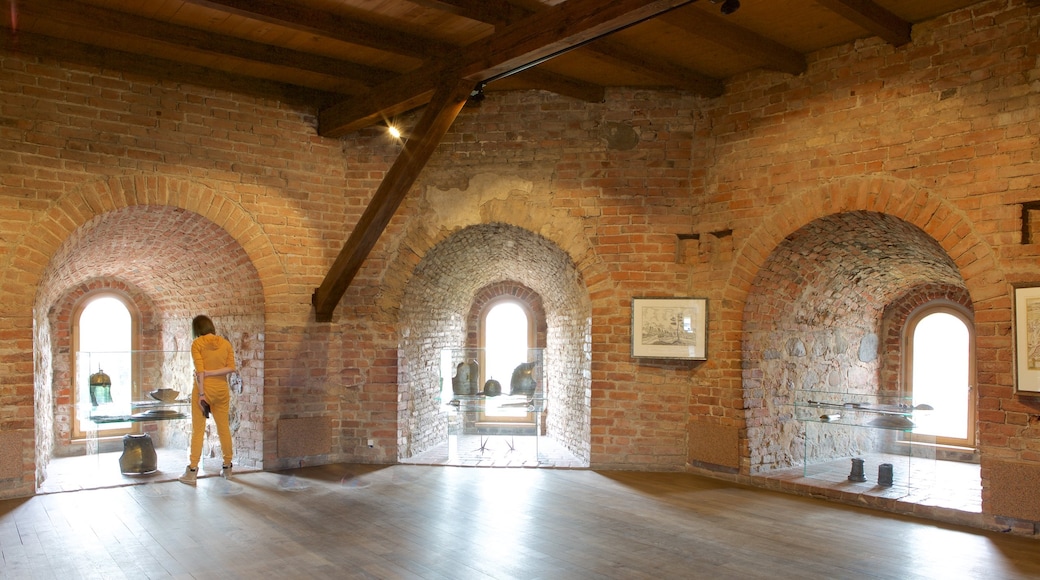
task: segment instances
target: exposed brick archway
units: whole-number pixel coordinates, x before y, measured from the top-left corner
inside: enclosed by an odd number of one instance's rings
[[[185,350],[190,343],[190,318],[203,311],[215,319],[219,331],[233,342],[246,388],[238,399],[233,420],[243,453],[236,455],[243,465],[262,465],[263,353],[265,298],[260,276],[244,245],[213,219],[219,219],[250,242],[258,256],[266,253],[262,239],[249,229],[250,220],[234,218],[235,209],[226,207],[214,193],[199,185],[163,180],[125,179],[91,183],[61,199],[25,234],[26,266],[43,259],[45,266],[24,272],[38,280],[33,312],[36,319],[35,404],[36,481],[42,480],[57,436],[60,447],[69,447],[65,431],[52,429],[55,418],[46,409],[67,409],[68,363],[71,306],[89,290],[118,290],[145,314],[141,349]],[[213,220],[186,207],[210,213]]]
[[[921,233],[920,243],[935,245],[935,260],[948,259],[949,268],[938,266],[939,282],[962,288],[971,296],[977,319],[986,317],[979,312],[994,308],[993,312],[1005,317],[1007,313],[992,304],[1007,294],[1007,284],[1001,275],[993,252],[982,240],[966,217],[947,201],[921,191],[914,191],[904,183],[885,179],[840,180],[819,191],[799,195],[776,207],[769,218],[753,231],[739,248],[724,307],[737,308],[756,301],[755,295],[764,291],[759,277],[764,268],[777,267],[774,253],[793,233],[814,222],[833,216],[859,213],[882,216],[902,222]],[[751,449],[754,432],[773,413],[766,406],[753,402],[761,399],[759,372],[744,369],[729,371],[740,375],[741,393],[734,395],[745,400],[746,411],[731,410],[743,416],[733,418],[746,426],[740,459],[742,472],[751,472],[768,465],[780,466],[791,459],[778,460],[771,452]],[[752,355],[748,348],[749,320],[744,312],[725,313],[720,317],[726,332],[738,331],[743,336],[741,353],[735,353],[746,364],[754,364],[763,351],[750,348],[758,354]],[[996,333],[1001,321],[976,326],[976,333],[980,340],[979,359],[998,356],[985,348],[983,337]],[[783,283],[790,285],[792,293],[807,282],[797,271],[791,271]],[[848,224],[829,231],[848,230]],[[896,291],[889,298],[896,298]]]
[[[400,315],[399,380],[399,457],[409,458],[447,440],[445,418],[438,409],[437,390],[441,350],[467,346],[468,314],[491,287],[522,289],[538,296],[529,296],[527,302],[541,305],[544,309],[548,392],[546,434],[570,449],[576,455],[588,461],[590,441],[589,360],[582,347],[590,342],[591,304],[572,259],[552,242],[523,228],[493,222],[463,228],[433,247],[419,262],[404,293]]]
[[[790,406],[799,398],[798,391],[854,393],[872,395],[880,393],[880,337],[884,310],[892,302],[926,285],[963,289],[963,282],[953,262],[931,238],[918,228],[896,218],[875,212],[854,211],[824,216],[798,229],[779,244],[757,275],[744,308],[744,377],[750,469],[753,473],[802,464],[801,424],[794,420]],[[852,452],[844,447],[829,452],[839,456]],[[827,441],[834,445],[855,445],[854,441]],[[816,400],[827,396],[814,393]]]

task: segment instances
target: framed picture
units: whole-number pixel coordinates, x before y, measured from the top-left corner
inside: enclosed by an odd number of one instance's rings
[[[1015,303],[1014,318],[1016,349],[1016,387],[1019,392],[1040,394],[1040,287],[1015,288]]]
[[[632,304],[632,357],[706,360],[707,299],[701,298],[634,298]]]

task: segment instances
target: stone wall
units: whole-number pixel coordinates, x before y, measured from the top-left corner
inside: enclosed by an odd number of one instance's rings
[[[883,392],[880,380],[880,333],[885,306],[926,285],[949,287],[951,295],[964,285],[952,261],[935,242],[921,230],[891,216],[872,212],[848,212],[817,219],[788,236],[773,252],[760,270],[745,304],[744,381],[751,472],[802,465],[803,459],[803,427],[794,417],[792,405],[798,400],[828,401],[826,393],[877,395]],[[817,459],[848,456],[870,447],[869,434],[860,429],[856,437],[847,436],[827,450],[816,449],[814,455]]]

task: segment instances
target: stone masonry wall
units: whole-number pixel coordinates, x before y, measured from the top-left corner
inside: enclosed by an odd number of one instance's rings
[[[948,256],[922,231],[895,218],[878,213],[852,212],[820,218],[798,230],[779,245],[759,272],[745,305],[744,334],[745,403],[748,408],[747,430],[752,472],[800,465],[804,460],[803,427],[794,417],[792,406],[801,399],[832,402],[826,393],[877,395],[884,391],[880,379],[880,332],[884,306],[926,285],[941,285],[954,295],[964,284]],[[868,447],[869,432],[853,430],[826,450],[814,449],[816,458],[849,456]]]

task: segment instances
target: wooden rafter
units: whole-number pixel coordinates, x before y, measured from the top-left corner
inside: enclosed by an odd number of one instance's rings
[[[615,31],[659,15],[695,0],[616,0],[605,5],[599,0],[571,0],[531,15],[507,27],[502,31],[443,57],[440,62],[373,88],[357,98],[329,108],[319,113],[319,131],[323,136],[337,137],[402,113],[423,103],[439,79],[447,77],[468,79],[474,84],[533,65]]]
[[[901,46],[911,41],[911,24],[870,0],[817,0],[819,4],[853,22],[895,46]]]
[[[258,43],[125,13],[67,0],[36,0],[18,5],[23,17],[34,17],[65,23],[71,26],[82,26],[87,23],[96,30],[109,31],[115,35],[131,36],[177,46],[193,51],[277,65],[290,69],[305,70],[334,77],[353,80],[362,85],[372,85],[392,78],[392,73],[385,70],[289,49]]]
[[[0,49],[8,51],[58,59],[106,69],[128,71],[141,75],[250,94],[260,95],[304,107],[311,107],[321,103],[332,103],[342,99],[343,95],[245,76],[213,69],[89,45],[58,38],[22,33],[16,35],[0,34]]]
[[[190,3],[240,15],[248,18],[350,43],[423,60],[431,56],[450,51],[458,47],[367,23],[363,23],[322,10],[313,9],[299,3],[284,0],[183,0]]]
[[[669,24],[750,57],[764,64],[766,68],[797,75],[807,71],[806,59],[802,54],[788,47],[735,25],[723,18],[697,10],[679,11],[664,15],[661,19]]]
[[[330,322],[336,306],[427,162],[463,107],[473,88],[468,80],[455,79],[437,87],[421,118],[414,128],[402,151],[387,173],[322,283],[311,296],[318,322]]]
[[[400,112],[428,102],[426,109],[399,157],[391,167],[321,284],[311,296],[317,322],[329,322],[337,305],[428,160],[471,94],[475,84],[500,75],[523,69],[594,39],[688,3],[693,0],[619,0],[606,7],[600,6],[598,0],[573,0],[523,19],[490,38],[476,43],[465,51],[447,55],[442,65],[427,67],[413,75],[405,75],[366,94],[363,101],[369,109],[346,109],[361,117],[344,116],[344,108],[336,109],[333,114],[323,113],[318,122],[327,135],[345,134],[361,118],[367,123],[377,116],[381,117],[391,110]],[[389,98],[380,105],[373,107],[380,97],[380,90],[389,90]],[[445,84],[444,78],[453,79],[451,84]]]
[[[669,84],[677,86],[703,96],[716,97],[723,93],[724,87],[721,81],[697,73],[691,70],[658,58],[652,58],[629,46],[610,38],[604,38],[590,45],[589,49],[600,57],[613,61],[617,67],[628,68],[635,72],[659,78]]]
[[[526,15],[526,11],[506,0],[409,0],[416,4],[429,7],[500,27],[506,26],[512,22],[521,18]]]

